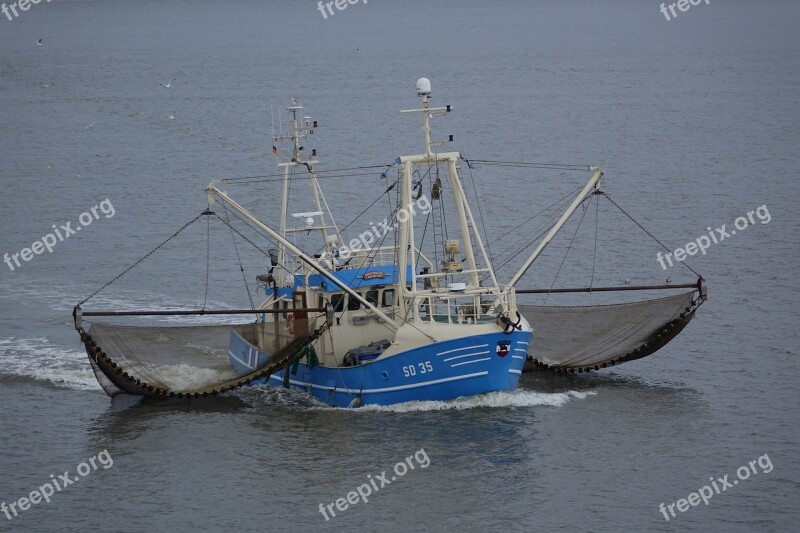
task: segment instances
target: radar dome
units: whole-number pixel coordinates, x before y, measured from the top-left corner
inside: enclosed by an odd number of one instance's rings
[[[416,88],[419,95],[428,94],[428,96],[431,92],[431,85],[430,81],[426,78],[419,78],[416,83]]]

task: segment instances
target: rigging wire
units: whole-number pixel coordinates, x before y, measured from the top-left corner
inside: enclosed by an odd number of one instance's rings
[[[390,213],[400,205],[400,201],[399,197],[400,193],[400,189],[398,187],[395,193],[395,199],[396,207],[392,207],[392,195],[388,194],[386,195],[387,199],[387,203],[389,208],[388,211]],[[393,249],[395,250],[394,261],[399,261],[399,252],[397,251],[398,243],[398,236],[396,231],[392,231],[392,241]],[[401,167],[397,167],[397,174],[396,183],[400,182],[402,175],[402,171]]]
[[[589,288],[593,287],[593,282],[595,274],[595,270],[597,254],[597,250],[599,218],[599,200],[595,202],[595,228],[594,247],[591,280],[590,278]]]
[[[659,240],[651,233],[638,222],[629,214],[615,202],[606,194],[604,192],[603,196],[604,196],[628,218],[633,222],[649,236],[665,249],[666,251],[671,252],[674,250],[669,248]],[[680,261],[684,265],[701,279],[704,279],[702,275],[700,274],[684,261]]]
[[[587,203],[584,207],[582,215],[579,221],[568,246],[565,252],[560,265],[556,272],[548,292],[545,297],[544,301],[542,305],[546,305],[547,301],[551,294],[554,286],[557,280],[561,270],[566,260],[586,214],[589,206]],[[594,197],[594,195],[588,196],[589,205]]]
[[[582,188],[578,188],[569,192],[564,196],[554,202],[528,218],[509,231],[490,242],[493,244],[499,242],[524,226],[547,211],[560,204],[575,194],[574,190],[579,192]]]
[[[244,240],[265,256],[269,257],[269,252],[263,249],[248,238],[237,229],[223,219],[217,216],[219,220],[237,234]],[[277,247],[277,243],[268,235],[265,235],[259,228],[255,227],[233,210],[232,214],[243,223],[262,237],[270,244]]]
[[[560,213],[556,213],[552,218],[553,222],[548,226],[540,233],[535,237],[529,241],[526,245],[522,247],[518,250],[509,258],[504,260],[503,263],[509,263],[518,256],[524,251],[532,244],[541,238],[549,232],[558,222],[556,216]],[[588,196],[583,200],[581,205],[591,198],[593,196]]]
[[[228,226],[231,231],[231,238],[234,245],[235,250],[239,264],[247,294],[251,309],[255,309],[255,307],[251,293],[249,289],[249,286],[238,249],[238,246],[235,239],[232,225],[230,225],[228,211],[227,207],[223,202],[223,207],[225,211]]]
[[[259,183],[279,183],[283,181],[283,177],[271,177],[273,178],[244,179],[231,182],[229,178],[220,179],[219,182],[228,185],[250,184]],[[363,176],[374,176],[375,172],[358,172],[354,173],[346,173],[331,175],[316,175],[317,179],[343,178],[347,178]],[[297,176],[293,179],[300,180],[310,180],[311,176]]]
[[[426,332],[417,327],[416,325],[404,318],[403,320],[405,324],[407,324],[432,341],[436,342],[435,338]],[[398,206],[387,218],[387,222],[393,224],[397,219],[397,215],[400,207],[398,201]],[[388,232],[382,236],[380,241],[375,248],[378,249],[382,247],[389,234]],[[361,285],[364,281],[363,276],[351,289],[355,291],[362,288]],[[345,310],[347,309],[342,299],[342,309],[340,313],[340,319],[344,314]],[[377,302],[377,301],[372,304],[376,307],[383,307],[383,302]],[[365,262],[359,269],[364,268],[364,269],[369,268],[370,263]],[[396,302],[403,295],[396,292],[394,297]],[[379,323],[389,330],[389,326],[381,321]],[[384,194],[388,193],[394,186],[397,182],[396,181]],[[373,204],[380,200],[379,196]],[[389,232],[393,234],[396,232]],[[372,259],[374,260],[374,255]]]
[[[503,166],[525,168],[533,168],[557,170],[573,170],[582,171],[589,170],[589,166],[582,164],[545,163],[539,162],[518,162],[491,160],[471,159],[472,162],[491,166]]]
[[[483,215],[482,208],[475,181],[472,171],[472,165],[470,164],[470,160],[462,157],[467,164],[474,194],[476,202],[484,236],[488,240],[488,233],[485,224],[485,219]],[[491,246],[489,242],[487,242],[485,247],[488,258],[490,264],[488,266],[494,269],[494,261],[491,250]]]
[[[210,217],[206,217],[207,226],[206,231],[206,273],[205,288],[203,304],[202,309],[205,310],[207,300],[209,284],[210,258]],[[210,204],[206,209],[210,210]]]
[[[209,211],[204,211],[182,226],[179,229],[134,263],[101,287],[93,292],[86,298],[79,302],[78,306],[82,305],[119,279],[148,258],[191,225],[203,216],[208,216],[211,212]]]
[[[449,235],[444,199],[444,182],[440,181],[439,168],[437,164],[436,173],[436,183],[440,183],[439,201],[440,211],[440,215],[442,223],[442,231],[443,229],[442,237],[443,241],[440,246],[444,246],[449,239]],[[451,282],[453,278],[451,274]]]
[[[384,168],[385,169],[389,168],[393,165],[382,164],[384,165],[373,165],[324,170],[315,170],[318,179],[338,177],[352,177],[366,175],[374,175],[374,172],[352,173],[337,175],[326,175],[332,173],[340,173],[352,170],[360,170]],[[227,184],[234,184],[242,182],[261,182],[282,181],[283,177],[283,173],[256,175],[221,179],[220,181]],[[294,178],[297,179],[311,179],[311,176]],[[267,179],[269,178],[278,178],[276,179]]]
[[[403,322],[413,328],[433,342],[437,340],[431,335],[417,327],[415,324],[403,317]],[[362,288],[361,285],[364,282],[363,277],[356,285],[351,287],[352,290],[357,291]],[[377,308],[380,307],[384,307],[383,302],[374,301],[373,306]],[[380,248],[388,236],[388,234],[383,236],[377,247]],[[344,300],[342,300],[342,305],[343,307],[339,319],[343,316],[346,309],[344,305]],[[394,296],[396,302],[403,295],[396,292]],[[389,326],[382,321],[378,322],[387,329],[390,329]],[[365,270],[370,265],[366,263],[358,269],[364,268]],[[364,298],[368,299],[365,293]]]
[[[370,209],[381,200],[383,196],[388,194],[399,182],[399,177],[379,196],[366,208],[340,230],[340,234],[346,230],[353,224]],[[324,245],[315,251],[315,255],[321,252],[325,247]]]
[[[549,206],[540,211],[513,229],[505,235],[501,236],[493,242],[498,242],[542,214],[558,206],[549,216],[528,231],[533,233],[544,227],[545,228],[542,232],[532,239],[528,239],[522,246],[518,246],[523,242],[527,240],[527,236],[518,239],[495,258],[496,261],[502,263],[509,263],[550,230],[556,223],[565,205],[573,195],[573,191],[566,195]],[[506,258],[510,254],[510,256]]]
[[[425,223],[420,241],[419,247],[417,251],[417,256],[415,262],[415,266],[419,264],[420,258],[422,253],[422,249],[424,245],[425,239],[426,234],[429,222],[431,218],[431,212],[429,211],[426,217]]]

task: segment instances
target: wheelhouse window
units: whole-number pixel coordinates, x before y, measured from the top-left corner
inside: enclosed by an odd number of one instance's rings
[[[378,304],[378,291],[376,288],[375,290],[371,290],[367,291],[365,299],[372,305],[375,306],[379,305]]]
[[[357,299],[351,296],[350,298],[349,296],[347,308],[350,311],[354,311],[359,310],[361,306],[361,302]],[[360,292],[358,292],[359,296],[363,294]]]
[[[336,293],[331,295],[331,303],[333,307],[334,312],[340,312],[344,310],[345,295],[340,293]]]
[[[387,289],[383,291],[382,298],[382,307],[392,307],[394,304],[395,289]]]

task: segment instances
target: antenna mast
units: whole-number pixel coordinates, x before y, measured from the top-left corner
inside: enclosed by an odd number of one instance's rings
[[[302,117],[303,123],[299,123],[297,113],[302,110],[304,106],[299,105],[296,97],[291,97],[291,104],[287,109],[290,113],[290,132],[273,135],[273,142],[288,140],[292,142],[292,157],[289,163],[278,163],[284,170],[283,188],[280,224],[280,234],[286,237],[287,231],[288,202],[290,174],[292,168],[299,166],[305,166],[309,176],[312,195],[316,210],[312,217],[312,224],[306,223],[306,230],[321,230],[324,245],[335,248],[334,242],[339,240],[339,231],[318,184],[318,179],[311,165],[319,163],[319,160],[305,160],[303,156],[303,148],[301,140],[314,133],[314,129],[317,128],[317,121],[312,121],[312,117],[308,116]],[[290,272],[286,267],[286,247],[280,243],[278,253],[278,263],[285,272]],[[332,226],[326,225],[323,207],[323,202],[331,220]],[[313,216],[319,216],[321,221],[318,227],[313,225]],[[329,237],[327,229],[332,229],[336,234]],[[316,155],[316,150],[312,150],[312,157]]]

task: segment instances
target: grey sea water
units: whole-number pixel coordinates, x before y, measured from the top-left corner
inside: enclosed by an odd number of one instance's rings
[[[31,508],[0,517],[2,531],[335,531],[629,530],[790,531],[798,528],[798,282],[800,94],[800,4],[790,1],[700,3],[667,22],[656,1],[563,2],[361,1],[325,19],[312,1],[55,1],[0,18],[0,253],[14,254],[107,199],[113,210],[14,270],[0,263],[0,502],[18,502],[40,486],[106,450],[113,460]],[[420,149],[419,124],[398,112],[417,105],[413,82],[424,75],[432,80],[435,105],[452,104],[456,112],[433,123],[434,136],[456,135],[452,147],[472,159],[595,164],[605,168],[604,191],[671,248],[683,245],[764,205],[770,214],[689,261],[708,281],[710,299],[679,338],[651,357],[600,372],[570,376],[526,375],[517,392],[453,402],[350,411],[326,409],[296,393],[258,387],[208,401],[139,404],[109,399],[97,385],[71,325],[71,308],[205,208],[204,185],[216,178],[274,174],[271,131],[286,125],[282,110],[295,95],[321,125],[307,145],[317,149],[325,169],[384,164]],[[528,288],[600,285],[694,281],[694,274],[679,266],[663,271],[655,259],[660,247],[606,204],[588,215],[560,269],[576,226],[572,224],[525,278]],[[191,232],[92,300],[97,307],[138,309],[196,305],[205,298],[205,228]],[[525,237],[529,227],[496,241],[533,214],[582,184],[589,174],[476,165],[473,174],[494,253]],[[210,303],[234,307],[248,304],[231,241],[221,233],[213,242]],[[327,199],[345,224],[386,188],[378,171],[324,182]],[[429,460],[327,521],[319,510],[422,449]],[[229,193],[267,220],[277,220],[277,183],[262,181],[230,186]],[[725,476],[736,484],[666,521],[660,509]],[[251,249],[239,248],[251,288],[265,261]],[[604,303],[611,298],[597,293],[548,303]],[[501,278],[508,279],[524,256],[501,266]]]

